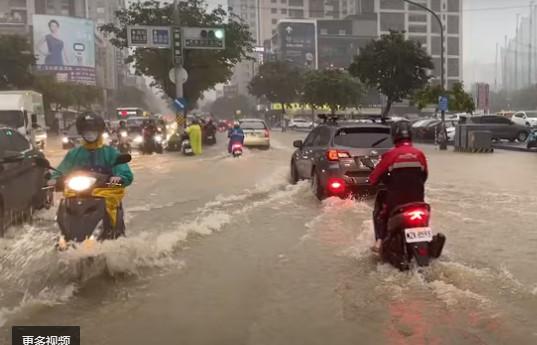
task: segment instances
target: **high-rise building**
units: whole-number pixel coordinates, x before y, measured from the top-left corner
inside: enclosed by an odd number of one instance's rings
[[[34,0],[2,0],[0,3],[0,34],[16,34],[29,35],[32,16],[35,11],[34,4]]]

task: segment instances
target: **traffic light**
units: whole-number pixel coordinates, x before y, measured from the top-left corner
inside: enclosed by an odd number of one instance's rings
[[[184,49],[225,49],[225,30],[222,28],[207,28],[183,27],[184,45]]]

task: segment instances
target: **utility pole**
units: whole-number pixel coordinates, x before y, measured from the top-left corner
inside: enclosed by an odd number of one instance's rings
[[[498,58],[499,44],[497,41],[496,46],[495,63],[494,81],[494,89],[496,93],[497,91],[497,85],[498,67]]]
[[[173,56],[175,67],[175,82],[176,90],[175,94],[177,100],[183,98],[183,84],[181,76],[181,72],[183,63],[184,56],[182,50],[183,48],[181,43],[181,57]],[[180,29],[181,25],[181,22],[179,6],[179,0],[174,0],[174,25],[176,29]],[[185,106],[184,112],[185,118],[183,122],[182,120],[183,128],[186,123],[186,104]],[[179,118],[179,111],[178,113],[175,118]],[[174,40],[176,39],[174,36]],[[180,39],[182,40],[182,36]]]
[[[530,3],[529,25],[529,38],[528,65],[528,86],[529,88],[532,84],[532,60],[533,54],[532,50],[533,44],[532,46],[533,32],[533,15],[534,1],[532,0]]]
[[[518,44],[515,43],[518,41],[519,35],[519,24],[520,14],[516,14],[516,28],[515,41],[514,50],[515,48],[514,67],[515,71],[514,72],[514,91],[518,90]]]
[[[441,19],[434,11],[423,5],[410,0],[402,0],[410,4],[420,8],[428,12],[435,18],[439,25],[440,29],[441,51],[441,74],[440,78],[441,86],[441,94],[443,98],[445,95],[445,91],[446,87],[445,82],[445,47],[444,30],[444,26]],[[447,134],[445,124],[445,110],[441,110],[441,133],[439,143],[439,150],[447,150]]]

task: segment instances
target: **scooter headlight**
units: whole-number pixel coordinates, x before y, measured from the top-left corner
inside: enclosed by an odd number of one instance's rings
[[[162,141],[162,135],[155,135],[155,140],[157,143],[161,143]]]
[[[102,135],[103,139],[107,140],[109,138],[109,134],[106,132],[105,131]]]
[[[121,133],[120,131],[120,135],[122,138],[126,138],[128,135],[126,131],[122,131]]]
[[[143,142],[143,138],[140,134],[139,136],[135,137],[134,142],[137,143],[141,143]]]
[[[63,137],[62,140],[63,143],[65,144],[69,143],[69,139],[67,137]]]
[[[88,189],[94,185],[96,181],[96,178],[88,176],[75,176],[67,180],[67,185],[69,189],[79,192],[84,191]]]

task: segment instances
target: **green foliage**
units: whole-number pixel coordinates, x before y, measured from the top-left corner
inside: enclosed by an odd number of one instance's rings
[[[33,80],[33,76],[31,73],[31,67],[35,64],[36,60],[35,56],[31,53],[33,50],[26,38],[18,35],[2,35],[0,38],[0,90],[17,89],[22,89],[31,87]]]
[[[179,2],[180,19],[183,26],[217,26],[224,27],[226,33],[225,50],[184,50],[184,67],[189,73],[188,81],[184,85],[184,95],[188,100],[190,105],[194,105],[204,91],[211,89],[218,83],[226,82],[232,76],[232,66],[244,59],[248,59],[247,54],[253,50],[253,41],[247,25],[232,14],[228,14],[220,6],[209,13],[203,0],[190,0]],[[168,26],[173,25],[173,4],[152,0],[140,2],[132,2],[128,8],[117,11],[116,15],[118,24],[110,23],[100,27],[100,30],[110,36],[111,43],[120,48],[127,48],[127,25],[149,25]],[[152,86],[158,87],[171,98],[175,98],[175,85],[168,79],[169,71],[174,66],[170,49],[143,49],[137,48],[127,59],[126,63],[133,63],[136,74],[148,76],[153,79]]]
[[[127,86],[118,89],[112,93],[109,97],[109,107],[113,109],[114,108],[123,107],[127,105],[130,107],[138,107],[143,109],[147,109],[151,108],[146,101],[146,97],[144,92],[136,87],[131,86]]]
[[[278,61],[273,62],[267,62],[260,66],[258,73],[251,81],[249,85],[249,89],[250,93],[258,97],[264,97],[271,102],[282,104],[282,112],[285,113],[285,105],[286,105],[299,99],[301,94],[303,83],[303,77],[299,69],[286,62]]]
[[[65,109],[70,107],[74,107],[78,110],[83,109],[91,109],[91,106],[96,103],[101,101],[101,90],[94,86],[85,85],[74,83],[57,82],[54,76],[46,75],[36,77],[33,88],[37,91],[43,94],[45,105],[45,109],[51,110],[53,106],[55,110]]]
[[[475,105],[472,96],[464,91],[464,87],[462,83],[458,82],[453,85],[452,89],[444,93],[448,96],[449,111],[472,113],[475,111]],[[421,90],[417,91],[411,100],[411,103],[415,104],[418,109],[422,109],[431,104],[438,104],[438,100],[442,93],[441,85],[432,85],[430,84]]]
[[[233,119],[237,110],[240,110],[242,115],[246,117],[252,114],[255,110],[255,104],[251,100],[251,99],[244,95],[240,95],[233,97],[221,97],[217,99],[210,105],[209,110],[215,117],[223,119]]]
[[[376,89],[387,97],[387,103],[382,116],[387,116],[394,102],[399,102],[411,95],[415,91],[423,88],[427,83],[429,79],[428,71],[434,68],[431,58],[418,42],[410,40],[404,40],[404,34],[392,31],[389,35],[383,35],[380,39],[372,41],[362,49],[360,55],[356,56],[349,68],[351,75],[357,77],[368,86]]]
[[[338,70],[328,70],[316,70],[308,72],[305,76],[304,89],[302,98],[305,103],[310,105],[314,108],[320,107],[327,105],[330,107],[332,114],[339,110],[349,107],[357,106],[364,92],[362,84],[357,80],[351,77],[348,73]]]

